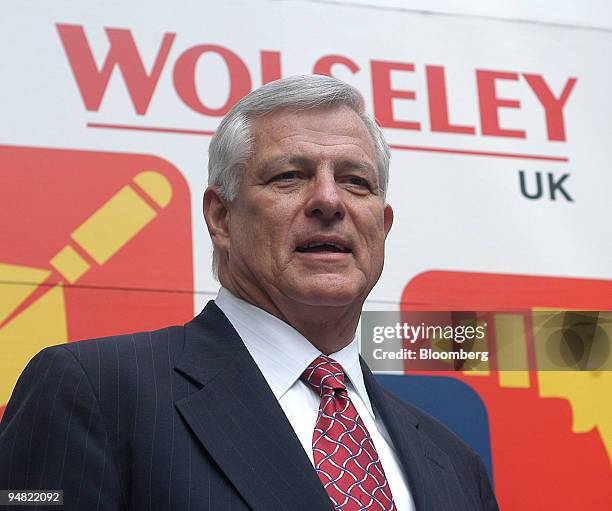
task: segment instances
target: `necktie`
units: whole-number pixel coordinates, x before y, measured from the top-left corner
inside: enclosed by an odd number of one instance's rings
[[[371,438],[353,403],[349,399],[344,381],[344,371],[339,363],[322,354],[302,373],[302,380],[316,389],[321,398],[317,420],[312,439],[314,462],[315,469],[333,504],[335,510],[350,511],[395,511],[396,507],[381,463]]]

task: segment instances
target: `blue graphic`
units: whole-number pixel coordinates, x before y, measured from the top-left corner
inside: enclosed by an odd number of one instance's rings
[[[483,461],[493,484],[489,422],[486,407],[476,392],[466,384],[454,378],[438,376],[432,376],[376,375],[377,380],[386,388],[405,401],[418,407],[439,420],[460,437],[478,453]]]

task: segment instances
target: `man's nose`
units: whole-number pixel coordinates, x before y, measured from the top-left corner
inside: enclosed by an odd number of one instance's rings
[[[340,220],[344,218],[346,212],[345,205],[342,199],[341,192],[333,175],[325,174],[316,177],[313,182],[311,191],[306,208],[306,216],[318,218],[324,220]]]

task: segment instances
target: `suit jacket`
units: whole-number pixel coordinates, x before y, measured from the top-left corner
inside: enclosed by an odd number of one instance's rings
[[[155,331],[66,344],[45,349],[30,362],[20,378],[0,424],[0,489],[63,489],[65,510],[187,510],[332,511],[332,504],[277,400],[233,327],[214,302],[210,302],[201,314],[183,327],[171,327]],[[418,510],[449,510],[466,511],[498,509],[483,464],[473,451],[433,418],[390,394],[380,386],[362,360],[366,388],[376,413],[381,414],[401,460]]]

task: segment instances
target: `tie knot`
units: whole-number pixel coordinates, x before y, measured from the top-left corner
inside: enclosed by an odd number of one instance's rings
[[[314,360],[302,374],[301,379],[316,389],[320,396],[322,396],[335,390],[346,390],[344,379],[344,372],[341,365],[334,360],[322,354]]]

